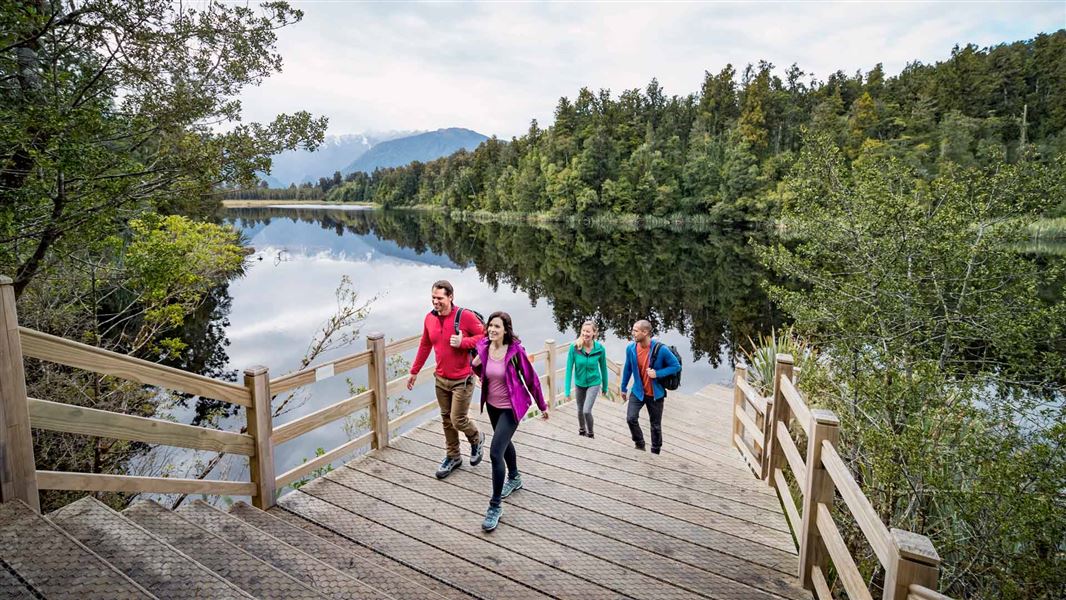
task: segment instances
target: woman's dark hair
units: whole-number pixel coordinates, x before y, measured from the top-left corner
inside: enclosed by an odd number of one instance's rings
[[[503,343],[509,345],[514,341],[520,341],[513,331],[512,319],[508,313],[501,311],[496,311],[490,315],[486,321],[486,326],[491,323],[493,319],[498,318],[502,321],[504,329]]]

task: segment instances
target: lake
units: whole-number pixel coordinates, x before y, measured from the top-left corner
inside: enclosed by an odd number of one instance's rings
[[[197,369],[232,374],[252,365],[266,365],[274,378],[298,367],[316,333],[337,310],[335,292],[343,277],[350,278],[361,300],[372,300],[358,339],[352,345],[322,354],[316,363],[365,349],[365,334],[378,330],[391,340],[421,333],[422,318],[430,308],[430,284],[441,278],[454,283],[456,304],[484,314],[503,309],[512,315],[516,331],[529,351],[541,350],[547,338],[562,342],[573,339],[584,319],[597,321],[609,358],[622,362],[632,322],[645,317],[654,324],[656,338],[677,347],[684,366],[681,390],[691,392],[711,383],[728,384],[739,348],[783,320],[762,289],[765,275],[755,259],[748,232],[695,230],[679,227],[652,229],[580,226],[509,224],[450,218],[442,212],[359,210],[297,207],[226,208],[219,218],[239,229],[255,251],[244,276],[233,281],[213,302],[207,339],[215,367]],[[337,422],[276,447],[276,469],[279,474],[314,456],[316,448],[334,449],[364,424]],[[348,397],[350,386],[366,385],[365,367],[348,374],[307,387],[294,402],[295,408],[275,420],[276,426]],[[433,400],[432,385],[425,385],[389,402],[414,407]],[[233,431],[243,425],[242,413],[224,419],[222,427]],[[189,422],[193,408],[176,408],[175,417]],[[392,365],[396,373],[406,370],[415,353],[405,353],[407,363]],[[232,466],[224,477],[234,479],[243,467]]]

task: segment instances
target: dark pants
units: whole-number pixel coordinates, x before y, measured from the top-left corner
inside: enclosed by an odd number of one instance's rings
[[[493,431],[493,436],[490,448],[490,455],[492,471],[493,493],[490,502],[490,506],[499,507],[501,503],[501,494],[506,474],[512,478],[516,477],[518,473],[515,448],[511,440],[518,426],[513,410],[500,409],[490,405],[486,405]]]
[[[642,430],[639,423],[639,414],[642,407],[647,406],[651,429],[651,450],[660,451],[662,444],[662,429],[661,424],[665,397],[649,401],[638,399],[633,394],[629,394],[627,410],[627,420],[633,440],[636,444],[643,447],[645,442]]]

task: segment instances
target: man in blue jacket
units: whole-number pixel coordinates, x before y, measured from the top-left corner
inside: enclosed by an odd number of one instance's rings
[[[650,322],[646,320],[639,320],[634,324],[631,332],[633,341],[627,348],[620,388],[622,395],[628,399],[627,420],[635,446],[638,450],[645,450],[644,436],[638,420],[641,407],[647,406],[651,428],[651,452],[659,455],[662,444],[662,433],[661,424],[666,390],[658,383],[658,378],[678,372],[682,366],[666,345],[652,339],[652,330]],[[626,393],[631,376],[635,381],[631,392]]]

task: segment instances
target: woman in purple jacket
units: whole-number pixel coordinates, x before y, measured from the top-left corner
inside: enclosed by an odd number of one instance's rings
[[[517,466],[516,451],[511,440],[520,422],[535,400],[542,413],[542,419],[549,419],[549,408],[541,392],[540,380],[513,330],[511,318],[507,313],[498,311],[488,317],[485,336],[476,347],[477,355],[472,362],[475,371],[481,378],[481,407],[483,412],[487,406],[493,431],[490,453],[492,470],[493,492],[482,527],[485,532],[492,532],[497,526],[502,513],[501,500],[523,486]]]

